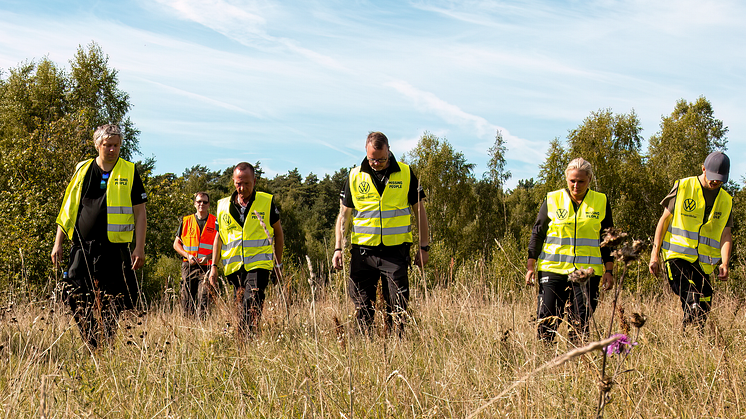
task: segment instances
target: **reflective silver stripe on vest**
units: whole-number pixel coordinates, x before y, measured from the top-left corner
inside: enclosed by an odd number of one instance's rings
[[[271,245],[269,239],[261,239],[257,240],[243,240],[243,247],[261,247],[267,246]]]
[[[353,226],[352,231],[359,234],[378,235],[380,234],[385,235],[390,235],[405,234],[411,232],[411,225],[404,226],[398,227],[392,227],[384,228],[382,232],[380,227]]]
[[[184,250],[188,252],[193,251],[197,251],[198,249],[198,247],[196,246],[183,246]]]
[[[714,239],[702,236],[700,236],[699,239],[699,243],[702,244],[715,248],[719,249],[721,245],[719,241]]]
[[[573,264],[575,263],[580,264],[594,265],[603,264],[603,261],[601,257],[589,256],[577,256],[569,255],[553,254],[549,254],[542,252],[539,257],[539,259],[548,261],[553,262],[559,262]]]
[[[720,262],[721,258],[712,258],[705,255],[699,255],[699,262],[701,263],[714,265]]]
[[[229,258],[224,262],[226,266],[234,263],[238,263],[242,262],[243,258],[242,255],[236,255]]]
[[[671,234],[680,236],[693,240],[697,240],[697,239],[699,235],[697,232],[693,232],[685,230],[680,228],[674,227],[669,227],[669,232],[670,230]]]
[[[211,250],[213,249],[213,245],[212,244],[208,244],[200,243],[199,248],[207,250]]]
[[[107,231],[117,232],[121,232],[134,231],[134,225],[128,224],[108,224]]]
[[[243,262],[245,265],[261,261],[271,261],[273,256],[271,252],[266,254],[259,254],[252,256],[250,256],[243,258]]]
[[[222,252],[226,252],[234,248],[242,246],[241,245],[241,240],[239,239],[240,240],[235,240],[226,244],[224,243],[222,246]]]
[[[682,254],[693,256],[697,256],[698,254],[697,249],[695,249],[674,244],[669,243],[671,242],[664,241],[662,245],[663,249]]]
[[[107,213],[112,214],[133,214],[133,210],[132,207],[124,206],[107,206]]]
[[[588,239],[580,238],[576,239],[570,238],[562,238],[551,236],[547,236],[544,243],[556,245],[579,246],[589,246],[596,247],[600,244],[598,239]]]
[[[411,214],[411,209],[408,207],[404,209],[398,209],[382,211],[378,210],[364,211],[360,211],[354,210],[353,216],[356,218],[393,218],[401,216],[406,216]]]

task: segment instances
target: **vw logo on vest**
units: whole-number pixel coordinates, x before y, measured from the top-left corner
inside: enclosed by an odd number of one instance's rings
[[[695,200],[691,199],[685,199],[683,203],[683,209],[688,212],[691,212],[695,210],[697,206]]]

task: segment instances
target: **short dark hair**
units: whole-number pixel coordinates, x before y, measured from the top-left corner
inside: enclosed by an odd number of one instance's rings
[[[387,137],[381,132],[370,132],[366,140],[366,145],[371,144],[375,150],[380,150],[384,149],[384,146],[389,149],[389,142]]]
[[[200,196],[204,196],[209,204],[210,200],[210,198],[208,193],[203,191],[199,191],[194,194],[194,201],[196,201],[199,197]]]
[[[235,166],[233,170],[233,175],[237,171],[242,171],[251,170],[253,176],[254,175],[255,177],[255,169],[253,165],[247,162],[240,162]]]

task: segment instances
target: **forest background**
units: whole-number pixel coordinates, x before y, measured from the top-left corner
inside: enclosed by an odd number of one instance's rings
[[[513,190],[504,186],[511,175],[506,168],[506,143],[497,131],[493,146],[484,152],[490,156],[487,172],[479,173],[446,139],[424,132],[415,148],[395,157],[412,165],[428,197],[425,205],[431,225],[431,258],[424,279],[428,287],[447,286],[460,267],[480,264],[496,270],[504,288],[521,287],[530,230],[546,193],[564,186],[564,169],[571,158],[582,157],[592,163],[596,176],[590,187],[609,196],[616,226],[638,239],[650,240],[662,210],[659,204],[675,180],[700,173],[702,161],[712,150],[727,151],[727,126],[716,117],[712,104],[704,97],[677,100],[670,115],[662,116],[659,131],[650,137],[644,150],[641,123],[633,110],[621,114],[605,108],[593,112],[563,139],[553,138],[537,179],[521,179]],[[104,123],[119,123],[124,128],[123,158],[132,160],[138,156],[138,130],[127,114],[132,106],[127,93],[119,89],[117,71],[108,65],[108,57],[96,43],[79,48],[67,69],[46,59],[21,63],[17,67],[0,71],[0,203],[6,216],[0,234],[0,267],[6,275],[0,289],[26,292],[33,296],[49,294],[62,273],[53,269],[49,258],[55,230],[55,220],[65,188],[77,162],[95,156],[92,140],[93,128]],[[334,241],[334,224],[339,208],[339,194],[350,168],[344,166],[331,175],[302,174],[296,169],[270,179],[263,177],[261,162],[256,162],[259,190],[274,194],[285,232],[285,263],[294,287],[308,287],[307,281],[291,273],[306,269],[306,254],[321,284],[331,279],[330,259]],[[153,299],[178,284],[180,260],[171,247],[180,216],[193,213],[192,194],[198,191],[210,192],[213,213],[218,199],[232,193],[231,166],[215,172],[202,165],[186,168],[182,174],[154,174],[156,156],[135,162],[149,195],[145,267],[139,274],[146,299]],[[731,179],[725,187],[734,197],[734,246],[732,266],[741,266],[740,237],[746,191],[743,179]],[[656,291],[660,282],[645,273],[643,263],[642,279],[627,284],[631,291]],[[732,290],[742,295],[743,270],[733,270]]]

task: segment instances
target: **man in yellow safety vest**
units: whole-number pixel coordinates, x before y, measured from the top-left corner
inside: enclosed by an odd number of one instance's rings
[[[728,181],[730,162],[728,156],[721,152],[713,152],[706,158],[700,175],[678,180],[671,191],[660,204],[664,206],[664,211],[657,225],[649,267],[650,272],[656,275],[665,272],[672,290],[680,297],[684,314],[683,327],[694,322],[702,329],[711,305],[713,291],[709,276],[715,271],[721,281],[727,280],[729,275],[728,267],[732,243],[731,229],[733,225],[732,214],[732,198],[721,186]],[[665,266],[661,266],[659,253],[662,253]]]
[[[183,312],[188,315],[196,314],[203,317],[209,308],[209,292],[207,278],[212,260],[212,250],[218,227],[216,217],[209,213],[210,199],[209,194],[205,192],[197,192],[194,196],[194,205],[197,213],[183,217],[177,229],[173,247],[178,254],[183,258],[181,270],[182,280],[180,291],[180,296]]]
[[[227,280],[234,286],[237,298],[242,300],[242,330],[247,335],[257,333],[265,295],[264,291],[270,279],[270,274],[273,268],[279,278],[281,274],[284,238],[280,220],[280,213],[274,203],[272,195],[254,190],[256,180],[254,167],[250,163],[242,162],[233,169],[233,181],[236,191],[229,197],[219,200],[217,209],[218,233],[213,244],[212,263],[210,274],[210,283],[215,287],[218,275],[217,263],[222,260]]]
[[[79,162],[71,181],[67,186],[57,220],[57,231],[51,255],[52,262],[57,266],[62,262],[62,246],[65,236],[72,241],[68,266],[63,279],[64,290],[63,297],[71,309],[84,341],[94,348],[113,336],[116,330],[118,315],[122,310],[134,308],[139,293],[139,289],[133,269],[138,269],[144,265],[145,254],[146,214],[145,206],[147,195],[134,164],[119,157],[122,138],[121,130],[117,125],[107,124],[97,128],[94,134],[94,145],[98,153],[98,157]],[[134,237],[135,245],[131,255],[129,245]]]
[[[419,230],[419,245],[415,255],[415,263],[422,267],[428,262],[429,242],[428,221],[422,200],[425,195],[409,165],[396,161],[390,150],[387,137],[382,132],[371,132],[366,139],[366,156],[359,167],[352,169],[341,195],[341,205],[335,228],[335,248],[332,262],[335,269],[343,269],[343,236],[351,223],[351,266],[349,282],[349,294],[355,304],[358,326],[365,332],[369,332],[373,320],[377,286],[380,278],[385,305],[385,323],[391,332],[395,317],[399,335],[402,335],[409,296],[408,268],[410,264],[410,247],[413,243],[411,217],[413,213]]]

